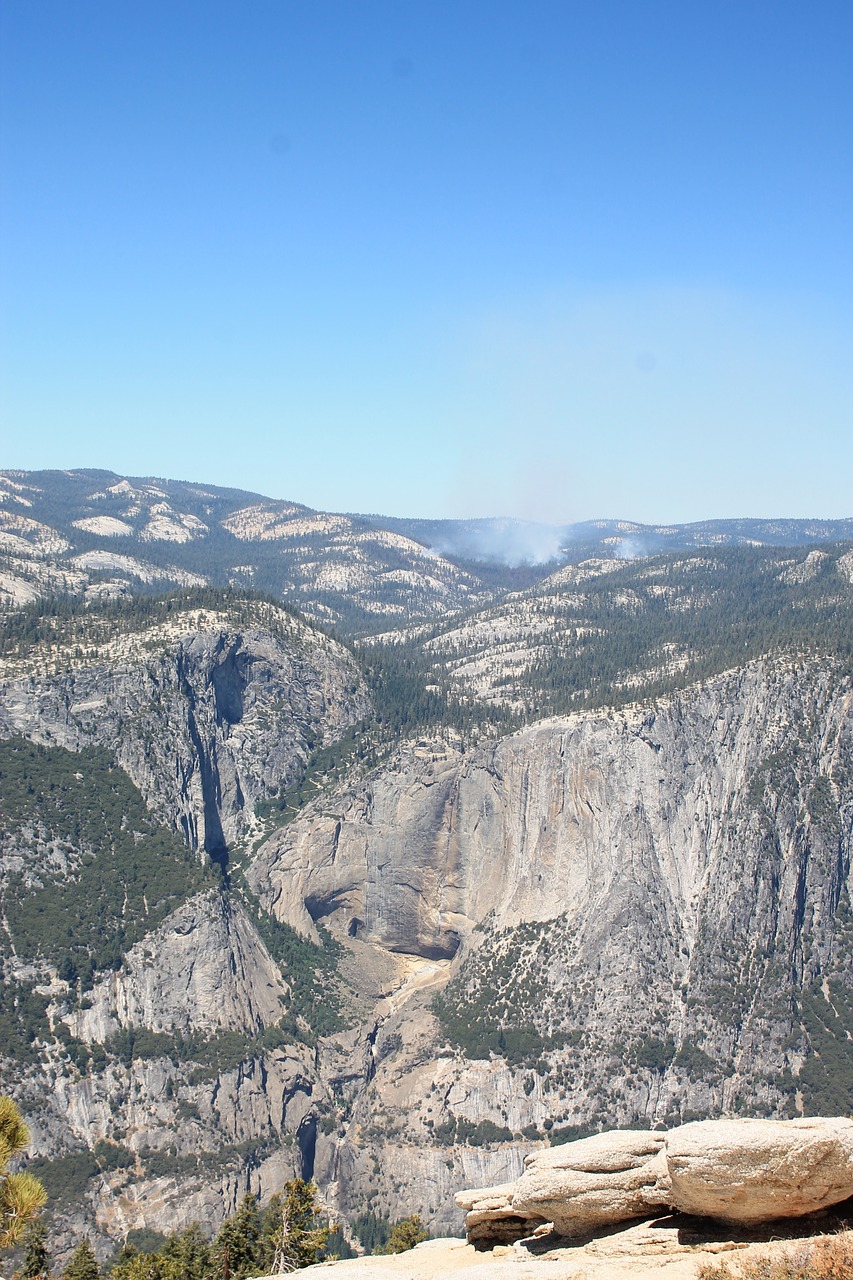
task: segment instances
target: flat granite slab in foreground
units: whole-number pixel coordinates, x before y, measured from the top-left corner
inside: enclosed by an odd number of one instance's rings
[[[802,1224],[802,1233],[783,1240],[770,1238],[770,1233],[739,1234],[731,1239],[703,1232],[697,1221],[671,1215],[660,1219],[632,1224],[579,1244],[541,1238],[535,1254],[526,1245],[498,1246],[489,1251],[480,1251],[458,1239],[430,1240],[405,1253],[391,1256],[373,1256],[315,1265],[298,1273],[308,1280],[419,1280],[695,1280],[700,1265],[724,1261],[736,1265],[760,1257],[795,1256],[819,1239]]]

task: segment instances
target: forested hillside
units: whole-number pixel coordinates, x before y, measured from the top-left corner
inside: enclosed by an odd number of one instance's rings
[[[298,503],[225,488],[156,478],[122,477],[106,471],[83,470],[55,472],[0,472],[0,602],[18,606],[44,596],[75,595],[87,598],[161,592],[171,586],[213,586],[250,589],[287,601],[311,617],[353,635],[364,636],[481,607],[508,592],[527,589],[561,566],[599,557],[615,559],[664,554],[681,550],[812,545],[853,538],[853,520],[736,520],[653,527],[622,520],[593,521],[575,525],[545,526],[514,520],[432,521],[314,511]]]
[[[520,723],[548,715],[660,696],[773,652],[832,653],[847,661],[853,652],[853,551],[844,544],[808,551],[755,548],[662,556],[625,562],[593,560],[564,568],[527,592],[508,594],[502,602],[442,625],[419,629],[405,640],[406,649],[429,657],[435,673],[455,695],[487,703]]]

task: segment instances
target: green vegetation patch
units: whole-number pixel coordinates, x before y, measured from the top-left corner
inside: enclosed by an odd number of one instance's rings
[[[548,975],[548,965],[552,952],[555,921],[545,925],[533,922],[520,925],[515,928],[489,932],[481,945],[469,955],[461,968],[444,990],[434,997],[432,1007],[447,1038],[470,1058],[488,1058],[492,1053],[516,1064],[532,1064],[550,1050],[561,1047],[573,1039],[562,1032],[547,1033],[531,1022],[531,1011],[541,1007],[551,988]]]
[[[830,996],[829,1002],[819,988],[803,991],[800,1003],[800,1014],[810,1047],[810,1052],[797,1077],[797,1085],[801,1092],[806,1113],[812,1115],[846,1115],[853,1112],[853,1041],[849,1038],[853,1029],[853,990],[836,981],[827,983]]]
[[[433,1127],[432,1134],[433,1140],[438,1144],[444,1146],[461,1145],[480,1146],[513,1141],[513,1133],[507,1126],[498,1124],[487,1118],[475,1123],[464,1117],[450,1117],[445,1121]]]
[[[345,1012],[346,990],[338,972],[338,965],[344,949],[322,926],[318,926],[322,944],[317,944],[263,910],[253,894],[246,887],[242,891],[249,911],[268,952],[279,967],[291,990],[291,1013],[317,1036],[333,1034],[349,1025]],[[300,1039],[306,1039],[303,1029]]]
[[[255,816],[278,827],[289,821],[311,800],[341,781],[351,779],[356,768],[365,773],[376,766],[385,755],[377,734],[365,722],[352,726],[338,741],[313,748],[305,763],[297,780],[275,795],[255,802]]]
[[[375,1213],[371,1211],[367,1211],[352,1218],[350,1225],[352,1233],[359,1241],[367,1254],[374,1254],[387,1244],[392,1228],[391,1221],[389,1217]]]
[[[49,999],[36,991],[34,983],[6,984],[0,981],[0,1057],[10,1059],[20,1064],[32,1065],[39,1060],[37,1041],[49,1033],[49,1025],[46,1014]]]
[[[433,657],[422,652],[417,641],[356,646],[353,655],[361,667],[373,704],[373,714],[348,728],[336,742],[315,745],[309,741],[310,753],[296,779],[278,793],[255,802],[255,816],[277,827],[292,821],[307,804],[341,783],[350,784],[384,762],[397,742],[423,733],[451,731],[468,743],[484,733],[507,732],[522,725],[522,719],[501,707],[494,707],[460,695],[445,673],[436,669]]]
[[[125,951],[191,895],[216,883],[215,873],[191,855],[174,832],[160,824],[148,810],[138,789],[102,748],[89,748],[77,754],[58,747],[43,747],[18,737],[0,743],[0,786],[3,796],[0,839],[22,852],[26,866],[11,875],[2,896],[2,909],[16,953],[24,959],[49,961],[66,981],[80,980],[84,990],[92,985],[94,971],[119,967]]]
[[[85,1194],[87,1183],[102,1170],[94,1153],[87,1149],[70,1153],[51,1159],[39,1157],[28,1160],[27,1171],[38,1177],[45,1187],[51,1205],[80,1203]]]

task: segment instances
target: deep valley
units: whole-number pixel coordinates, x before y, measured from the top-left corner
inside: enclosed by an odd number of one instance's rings
[[[5,598],[0,673],[1,923],[0,1071],[32,1128],[29,1167],[45,1181],[57,1248],[88,1231],[105,1257],[118,1242],[199,1222],[209,1234],[250,1189],[265,1200],[293,1175],[314,1179],[338,1221],[420,1214],[434,1234],[462,1231],[454,1191],[516,1178],[525,1152],[608,1128],[669,1126],[704,1117],[846,1114],[853,1110],[853,913],[850,890],[853,819],[853,522],[736,521],[654,530],[612,522],[560,531],[549,561],[479,559],[488,532],[473,522],[405,522],[327,513],[227,490],[95,473],[2,473],[0,586]]]

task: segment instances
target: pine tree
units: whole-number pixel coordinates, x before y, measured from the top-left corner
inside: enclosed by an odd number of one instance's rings
[[[50,1269],[50,1263],[47,1245],[47,1229],[41,1219],[33,1219],[28,1225],[23,1237],[24,1261],[21,1274],[24,1280],[36,1280],[40,1277],[47,1277]]]
[[[214,1274],[221,1280],[238,1280],[257,1272],[260,1252],[261,1227],[256,1198],[251,1193],[247,1193],[236,1213],[224,1222],[215,1240],[212,1251]]]
[[[412,1215],[411,1217],[398,1221],[393,1227],[387,1243],[375,1250],[376,1254],[395,1254],[407,1251],[416,1245],[428,1239],[428,1233],[424,1228],[419,1215]]]
[[[0,1249],[10,1248],[20,1239],[26,1227],[46,1202],[46,1194],[41,1183],[29,1173],[8,1173],[8,1165],[10,1160],[26,1148],[29,1140],[29,1132],[14,1101],[5,1095],[0,1095]]]
[[[141,1253],[124,1247],[120,1260],[110,1271],[110,1280],[170,1280],[171,1275],[180,1276],[180,1271],[170,1272],[166,1260],[158,1253]]]
[[[211,1255],[211,1248],[204,1236],[198,1223],[192,1222],[182,1233],[171,1235],[159,1253],[164,1262],[166,1275],[172,1280],[208,1280]]]
[[[88,1239],[83,1239],[79,1243],[62,1273],[63,1280],[100,1280],[98,1265],[93,1251]]]
[[[315,1183],[297,1178],[286,1183],[283,1192],[273,1196],[264,1214],[262,1263],[264,1269],[275,1275],[292,1272],[317,1262],[332,1229],[330,1225],[320,1226],[319,1219],[318,1189]]]

